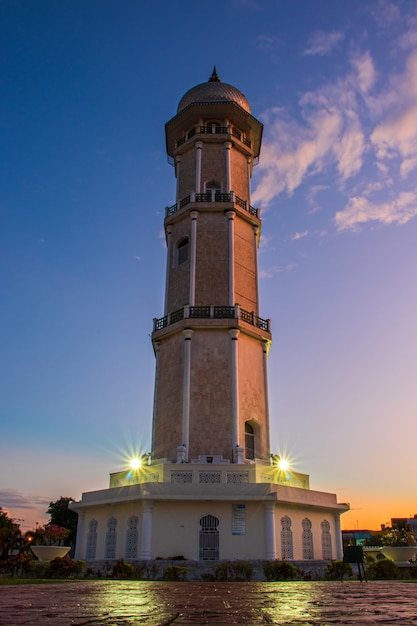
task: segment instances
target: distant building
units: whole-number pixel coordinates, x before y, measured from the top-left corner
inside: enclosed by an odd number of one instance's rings
[[[90,562],[121,558],[132,560],[180,555],[193,560],[248,559],[328,560],[342,557],[340,516],[349,506],[338,503],[334,494],[309,490],[309,477],[279,465],[279,458],[271,453],[267,363],[272,337],[269,319],[260,315],[258,276],[258,251],[261,229],[260,211],[250,204],[250,180],[253,167],[260,153],[263,126],[251,113],[249,102],[237,88],[222,82],[214,71],[209,81],[192,88],[180,99],[176,115],[166,124],[166,147],[177,181],[176,203],[167,208],[164,222],[167,250],[164,316],[154,320],[152,341],[156,359],[152,451],[141,468],[111,474],[109,489],[84,493],[80,502],[71,505],[79,514],[76,556]]]
[[[417,514],[413,518],[401,517],[391,518],[391,527],[389,527],[385,524],[381,524],[381,530],[361,530],[357,529],[351,530],[343,530],[342,533],[343,545],[360,545],[365,546],[380,545],[380,541],[384,531],[390,528],[400,530],[411,530],[416,538],[417,540]]]
[[[406,529],[412,530],[417,539],[417,514],[412,518],[405,518],[407,517],[399,518],[391,518],[391,527],[399,530]]]
[[[417,514],[416,514],[412,517],[414,518],[407,518],[406,525],[413,531],[414,535],[416,538],[417,540]]]
[[[363,546],[372,545],[372,538],[371,531],[367,530],[342,530],[343,545],[350,545]]]

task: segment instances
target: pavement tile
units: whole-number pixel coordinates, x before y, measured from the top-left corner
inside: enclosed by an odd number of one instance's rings
[[[417,626],[417,585],[394,581],[356,582],[301,582],[205,583],[193,582],[176,583],[141,581],[82,581],[72,583],[8,586],[0,587],[0,626],[65,626],[73,624],[79,626],[126,626],[143,624],[148,626],[221,625],[245,624],[251,626],[274,624],[279,625],[343,625],[394,624],[398,626]]]

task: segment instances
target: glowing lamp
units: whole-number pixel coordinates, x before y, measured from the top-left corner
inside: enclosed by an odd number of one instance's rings
[[[142,462],[140,458],[132,458],[130,462],[130,468],[133,470],[139,470],[142,464]]]

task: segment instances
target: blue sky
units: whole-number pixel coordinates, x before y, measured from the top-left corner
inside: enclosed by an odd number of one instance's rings
[[[238,87],[249,99],[253,114],[264,123],[263,148],[252,180],[252,204],[262,209],[263,227],[260,254],[261,316],[272,320],[273,342],[269,362],[272,450],[289,454],[298,470],[311,474],[311,488],[338,493],[339,500],[350,502],[352,511],[344,516],[344,527],[377,527],[392,517],[415,514],[415,450],[417,430],[417,290],[417,6],[415,1],[255,0],[189,1],[105,0],[4,0],[0,9],[1,128],[0,209],[1,300],[0,395],[0,504],[27,526],[43,520],[48,503],[62,496],[80,497],[81,492],[108,487],[108,473],[123,468],[127,452],[150,449],[154,362],[150,338],[153,318],[162,316],[165,267],[163,228],[164,207],[175,200],[174,174],[165,154],[164,123],[174,116],[179,99],[191,87],[208,79],[214,64],[222,80]]]

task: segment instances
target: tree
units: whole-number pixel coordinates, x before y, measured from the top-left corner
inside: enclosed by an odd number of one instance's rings
[[[9,554],[16,546],[21,536],[21,531],[17,521],[9,517],[8,513],[0,506],[0,560],[6,560]]]
[[[78,519],[78,514],[70,509],[69,508],[70,503],[74,501],[72,497],[61,497],[55,502],[50,502],[47,513],[50,517],[50,524],[53,524],[65,528],[70,531],[67,539],[70,545],[75,545]]]

